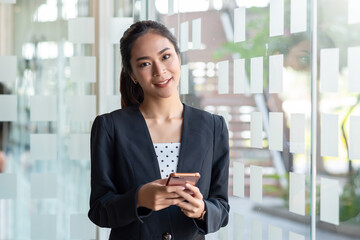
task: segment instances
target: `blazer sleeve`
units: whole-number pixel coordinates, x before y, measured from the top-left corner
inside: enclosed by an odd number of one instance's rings
[[[213,163],[212,168],[210,188],[208,198],[204,200],[206,211],[205,217],[203,221],[194,219],[196,225],[202,235],[218,231],[222,227],[227,226],[230,207],[228,201],[228,187],[229,165],[229,141],[228,130],[224,119],[222,116],[214,115],[214,136]]]
[[[152,211],[147,211],[147,209],[137,208],[137,194],[138,190],[141,186],[134,187],[126,192],[119,193],[114,183],[115,176],[114,167],[114,148],[113,123],[111,117],[98,116],[94,121],[91,132],[91,183],[90,206],[88,216],[92,222],[101,227],[107,227],[111,228],[124,226],[136,221],[142,222],[141,218],[145,217]]]

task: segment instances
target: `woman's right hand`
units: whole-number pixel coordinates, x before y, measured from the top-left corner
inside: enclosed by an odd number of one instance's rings
[[[171,205],[175,205],[185,200],[176,192],[178,191],[182,191],[186,188],[182,186],[165,186],[167,179],[159,179],[148,183],[144,185],[138,190],[137,201],[137,207],[145,207],[154,211],[158,211],[168,207]]]

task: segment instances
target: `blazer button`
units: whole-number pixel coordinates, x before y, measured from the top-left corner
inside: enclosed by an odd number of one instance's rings
[[[165,232],[162,236],[162,240],[171,240],[172,239],[172,235],[171,234],[166,232],[166,234]]]

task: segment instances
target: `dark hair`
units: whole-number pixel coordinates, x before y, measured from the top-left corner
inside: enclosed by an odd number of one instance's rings
[[[120,49],[122,60],[122,70],[120,76],[120,81],[121,103],[122,108],[138,104],[142,102],[144,98],[144,94],[142,89],[139,84],[134,84],[130,76],[132,70],[130,62],[131,58],[131,51],[134,44],[137,39],[147,33],[150,32],[161,35],[169,40],[173,45],[177,53],[180,54],[176,39],[172,33],[162,24],[157,22],[147,20],[149,21],[140,21],[133,24],[125,31],[123,36],[120,41]]]

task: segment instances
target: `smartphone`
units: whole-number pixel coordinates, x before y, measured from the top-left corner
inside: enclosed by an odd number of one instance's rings
[[[200,174],[196,172],[194,173],[171,173],[167,181],[167,186],[185,186],[186,183],[193,184],[191,185],[196,185],[196,184],[200,177]]]

